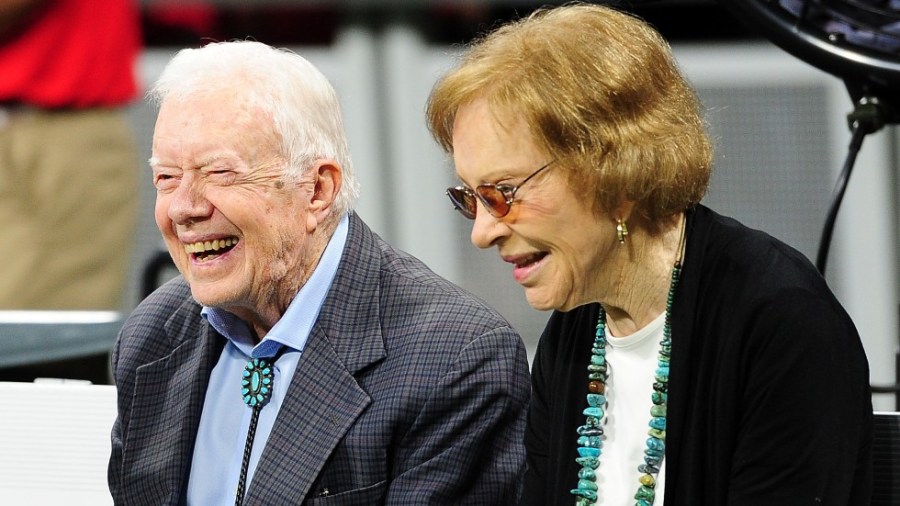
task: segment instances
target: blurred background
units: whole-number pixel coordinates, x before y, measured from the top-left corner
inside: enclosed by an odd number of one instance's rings
[[[440,274],[479,295],[502,312],[520,332],[532,353],[549,314],[530,309],[508,266],[499,260],[494,250],[478,251],[469,242],[469,223],[454,213],[442,190],[456,183],[452,163],[430,138],[424,123],[424,104],[434,81],[473,37],[503,21],[526,15],[539,6],[557,3],[521,1],[355,0],[334,1],[286,0],[140,0],[143,47],[137,70],[143,89],[152,82],[175,51],[213,41],[249,38],[295,50],[318,66],[334,84],[341,99],[354,163],[363,187],[357,211],[372,228],[390,242],[422,259]],[[766,231],[800,250],[814,262],[831,195],[852,139],[846,118],[854,105],[843,81],[774,45],[759,28],[716,2],[697,0],[615,3],[651,22],[670,41],[681,68],[699,92],[716,146],[716,166],[706,205]],[[872,383],[887,385],[897,381],[898,313],[898,274],[897,200],[898,134],[891,124],[866,139],[837,219],[826,277],[859,328],[870,362]],[[129,107],[130,125],[139,144],[141,166],[138,221],[127,288],[118,316],[124,317],[150,289],[173,275],[152,215],[155,194],[147,164],[156,111],[139,99]],[[51,357],[58,370],[38,374],[61,374],[104,383],[106,358],[120,320],[112,318],[92,348]],[[26,380],[48,362],[32,345],[27,359],[0,361],[0,377]],[[894,393],[875,394],[875,409],[894,410]],[[14,346],[12,334],[0,335],[0,346]]]

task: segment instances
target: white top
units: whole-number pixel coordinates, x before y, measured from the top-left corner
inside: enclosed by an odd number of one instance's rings
[[[638,466],[642,464],[648,436],[653,387],[658,359],[659,343],[663,337],[665,313],[662,313],[651,323],[630,336],[612,337],[607,326],[607,341],[606,356],[609,367],[606,395],[608,401],[607,420],[604,430],[606,435],[597,472],[598,506],[633,506],[635,502],[634,495],[640,486]],[[665,460],[657,477],[655,506],[663,505]]]

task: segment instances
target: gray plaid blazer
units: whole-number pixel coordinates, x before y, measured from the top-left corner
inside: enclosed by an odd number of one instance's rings
[[[309,339],[244,501],[246,505],[495,505],[516,503],[524,468],[523,430],[530,391],[526,353],[520,337],[502,317],[483,302],[434,274],[420,261],[387,245],[354,214],[351,218],[347,244],[337,274]],[[180,277],[165,284],[140,304],[123,326],[111,358],[118,394],[118,416],[112,431],[108,482],[116,505],[183,505],[195,438],[210,374],[225,340],[204,321],[185,281]]]

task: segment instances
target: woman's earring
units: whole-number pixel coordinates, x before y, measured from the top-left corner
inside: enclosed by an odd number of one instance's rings
[[[616,235],[617,239],[620,244],[625,244],[626,238],[628,234],[628,230],[626,225],[621,218],[617,218],[616,221],[617,222],[616,227]]]

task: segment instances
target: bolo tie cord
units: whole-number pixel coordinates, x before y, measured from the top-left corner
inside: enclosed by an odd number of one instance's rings
[[[235,506],[241,506],[243,502],[250,459],[255,438],[256,430],[261,409],[258,405],[253,410],[244,449],[238,484],[236,494]]]
[[[261,409],[267,404],[271,398],[274,385],[274,363],[280,355],[284,348],[280,348],[271,358],[252,358],[247,364],[242,372],[241,393],[244,403],[252,409],[252,413],[248,429],[247,439],[245,443],[238,483],[235,498],[235,506],[242,506],[247,484],[247,478],[252,450]]]

